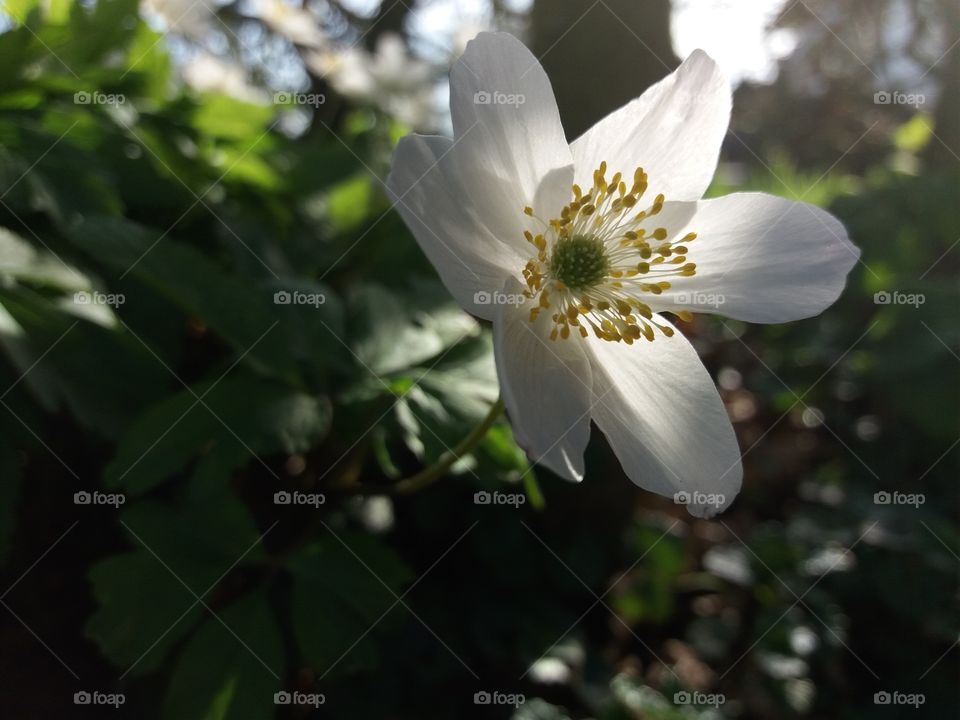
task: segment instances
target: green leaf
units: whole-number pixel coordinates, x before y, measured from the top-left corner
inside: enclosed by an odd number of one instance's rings
[[[98,608],[87,623],[86,632],[97,644],[102,652],[118,667],[137,675],[148,673],[155,669],[179,639],[187,633],[204,611],[187,589],[147,550],[141,549],[130,553],[111,557],[94,565],[89,572],[89,578]],[[198,594],[204,592],[204,587],[195,590]]]
[[[89,218],[71,229],[69,235],[85,252],[123,273],[130,271],[186,312],[200,317],[218,334],[233,345],[239,351],[290,378],[296,374],[295,360],[284,346],[271,337],[279,323],[271,289],[243,277],[227,274],[213,261],[193,248],[177,242],[161,231],[153,231],[125,220],[109,218]]]
[[[23,380],[48,410],[53,411],[64,405],[87,427],[107,435],[115,435],[123,430],[143,405],[153,402],[169,381],[169,374],[139,342],[125,333],[80,319],[48,301],[37,293],[16,286],[12,288],[0,288],[0,303],[6,312],[0,311],[0,342],[19,368],[33,367]],[[75,311],[72,298],[62,300],[65,307]]]
[[[0,227],[0,278],[7,277],[18,282],[53,288],[63,291],[89,290],[92,286],[90,279],[77,269],[69,265],[49,251],[36,249],[24,239],[5,228]]]
[[[479,334],[479,326],[453,302],[444,288],[436,282],[423,280],[402,297],[381,286],[372,284],[361,285],[354,290],[349,299],[350,326],[353,331],[353,348],[363,364],[376,375],[385,375],[415,366],[437,356],[445,350],[465,339]]]
[[[344,233],[354,229],[363,224],[370,215],[370,208],[374,195],[369,176],[364,172],[340,184],[331,190],[327,198],[327,216],[336,231]]]
[[[229,468],[248,463],[255,454],[306,452],[317,443],[329,429],[331,413],[329,403],[323,398],[309,395],[273,381],[239,373],[216,382],[207,382],[174,394],[146,410],[123,437],[113,459],[105,470],[104,480],[109,487],[123,487],[128,493],[139,494],[154,487],[185,467],[190,460],[202,452],[216,448]]]
[[[177,508],[156,502],[140,502],[125,509],[121,515],[122,524],[134,551],[98,562],[90,571],[90,579],[99,608],[87,624],[87,632],[114,663],[125,670],[137,662],[134,673],[143,674],[157,667],[179,638],[184,636],[204,610],[195,596],[204,597],[204,593],[242,558],[246,561],[263,559],[265,553],[259,542],[260,533],[243,504],[222,487]]]
[[[339,539],[328,536],[305,550],[291,565],[294,581],[292,614],[295,633],[306,660],[319,673],[346,673],[358,669],[375,667],[379,655],[376,642],[376,631],[363,635],[374,622],[382,632],[390,618],[379,618],[394,604],[402,586],[411,579],[411,573],[397,556],[371,535],[349,532],[337,532]],[[398,604],[392,611],[402,612],[402,606]]]
[[[499,394],[490,336],[484,335],[462,343],[432,367],[414,368],[407,377],[416,384],[395,407],[395,416],[403,431],[404,440],[413,453],[433,459],[445,453],[476,427],[488,413]]]
[[[253,141],[264,132],[275,111],[271,106],[254,104],[225,95],[209,94],[203,96],[203,101],[197,104],[191,121],[202,136],[235,140]]]
[[[280,689],[285,672],[282,638],[265,592],[259,591],[242,598],[219,614],[220,620],[209,618],[185,647],[174,671],[164,704],[163,717],[172,720],[191,718],[198,720],[261,720],[275,715],[274,693]]]

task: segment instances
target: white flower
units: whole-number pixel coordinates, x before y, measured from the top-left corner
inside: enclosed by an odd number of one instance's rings
[[[164,31],[172,31],[196,40],[202,39],[205,35],[213,29],[215,22],[215,10],[209,5],[201,0],[142,0],[141,4],[148,15],[152,15],[159,23]]]
[[[342,95],[356,101],[374,104],[415,128],[429,126],[432,120],[432,68],[430,64],[409,54],[402,38],[395,33],[387,32],[378,38],[375,52],[371,53],[360,47],[312,53],[306,58],[311,70],[328,79],[333,87]]]
[[[309,10],[290,4],[284,0],[256,0],[253,4],[253,13],[275,32],[286,37],[295,44],[307,48],[319,48],[327,44],[327,35],[320,27],[317,19]]]
[[[266,92],[249,82],[246,70],[240,65],[202,51],[183,65],[180,71],[184,81],[198,92],[228,95],[237,99],[258,104],[265,104],[269,101]]]
[[[591,419],[602,429],[628,476],[638,485],[685,503],[694,515],[708,516],[727,506],[741,488],[742,468],[736,438],[721,399],[689,341],[661,314],[668,311],[686,319],[692,309],[753,322],[781,322],[815,316],[836,300],[859,254],[836,219],[816,207],[754,192],[701,200],[712,178],[729,119],[731,96],[728,84],[707,54],[695,51],[681,67],[571,143],[567,144],[549,81],[534,56],[511,35],[483,33],[470,43],[451,73],[451,109],[455,139],[411,135],[400,142],[388,184],[402,216],[452,294],[467,311],[492,322],[501,393],[518,441],[534,460],[567,479],[582,480]],[[606,71],[600,55],[583,61],[598,64],[598,82]]]

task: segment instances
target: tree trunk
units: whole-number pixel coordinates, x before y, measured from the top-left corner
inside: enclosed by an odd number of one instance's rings
[[[673,51],[670,36],[670,0],[536,0],[531,15],[531,48],[544,67],[553,85],[568,138],[573,140],[604,116],[639,95],[649,86],[676,68],[679,62]]]

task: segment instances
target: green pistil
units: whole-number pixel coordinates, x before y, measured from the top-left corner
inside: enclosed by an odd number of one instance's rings
[[[606,255],[604,243],[596,236],[576,235],[572,237],[562,237],[554,245],[549,262],[549,270],[551,275],[573,291],[581,291],[589,289],[597,285],[607,276],[609,269],[609,262]]]

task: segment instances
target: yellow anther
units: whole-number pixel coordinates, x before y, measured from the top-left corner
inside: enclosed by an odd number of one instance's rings
[[[590,329],[601,340],[631,344],[641,338],[653,340],[658,329],[667,338],[673,334],[672,327],[659,325],[652,307],[639,298],[662,295],[671,286],[674,278],[696,275],[696,264],[687,262],[688,247],[680,243],[696,240],[696,233],[688,233],[680,240],[669,241],[669,227],[656,227],[648,220],[662,211],[666,198],[660,193],[645,210],[636,210],[639,200],[648,188],[648,175],[641,167],[634,170],[632,188],[626,181],[622,172],[614,172],[608,183],[606,175],[608,167],[604,160],[593,172],[592,185],[585,190],[578,184],[571,184],[571,201],[547,222],[536,218],[543,228],[541,235],[524,230],[524,238],[537,249],[536,257],[528,261],[522,272],[526,287],[523,294],[532,301],[529,313],[531,322],[537,320],[543,308],[551,308],[552,326],[549,335],[552,340],[568,338],[572,336],[589,337]],[[524,213],[535,218],[532,207],[525,207]],[[558,243],[564,243],[564,253],[558,253]]]

